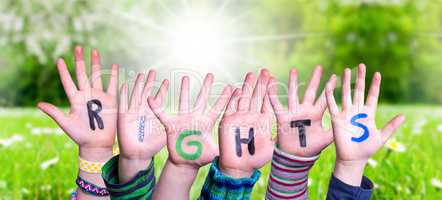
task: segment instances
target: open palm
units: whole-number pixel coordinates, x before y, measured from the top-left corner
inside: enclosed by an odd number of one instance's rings
[[[298,74],[295,68],[291,70],[289,79],[288,104],[288,110],[285,109],[278,99],[277,90],[277,84],[274,78],[270,79],[269,93],[270,101],[276,114],[278,130],[278,147],[283,151],[295,155],[308,157],[317,155],[333,141],[333,136],[331,130],[326,130],[322,124],[322,119],[327,106],[326,98],[323,92],[315,104],[315,101],[317,90],[319,86],[322,73],[322,68],[318,66],[315,70],[305,93],[303,103],[300,105],[298,98]]]
[[[186,76],[182,78],[180,97],[179,110],[178,115],[174,116],[169,116],[165,114],[163,110],[164,104],[164,100],[167,94],[168,86],[167,82],[162,84],[155,98],[148,97],[149,104],[155,114],[166,128],[167,138],[167,146],[169,154],[169,160],[177,165],[189,165],[198,168],[211,162],[215,156],[219,154],[218,146],[215,142],[212,136],[212,130],[217,118],[223,110],[232,92],[231,86],[226,86],[212,109],[206,114],[205,110],[214,78],[212,74],[208,74],[205,79],[193,109],[189,110],[189,78]]]
[[[272,156],[274,143],[272,139],[272,118],[270,102],[266,95],[267,87],[270,75],[266,69],[262,71],[254,88],[255,76],[251,73],[247,74],[243,85],[242,90],[236,89],[230,100],[224,115],[220,124],[220,132],[219,136],[220,148],[220,167],[223,172],[231,176],[240,177],[250,176],[253,170],[260,168],[270,160]]]
[[[333,93],[336,83],[336,77],[333,75],[326,87],[326,92],[327,100],[332,119],[332,124],[337,155],[337,161],[350,162],[358,162],[365,163],[374,153],[378,151],[394,132],[404,121],[404,115],[399,115],[392,119],[384,128],[380,130],[376,127],[375,118],[378,101],[379,92],[380,88],[381,76],[377,71],[374,75],[365,106],[364,104],[365,82],[366,66],[361,64],[358,68],[358,73],[354,93],[353,103],[351,96],[351,72],[349,68],[345,70],[343,79],[342,106],[342,111],[340,112],[336,104]]]
[[[100,64],[100,57],[98,51],[94,49],[91,56],[92,67],[91,84],[86,74],[85,65],[83,57],[83,51],[81,47],[76,47],[75,52],[75,67],[78,83],[78,90],[72,79],[63,58],[57,61],[57,66],[60,77],[71,106],[69,114],[65,113],[53,105],[48,103],[39,103],[38,107],[44,112],[56,121],[59,125],[67,134],[71,138],[82,148],[102,148],[111,149],[115,139],[117,115],[117,103],[116,98],[118,79],[118,68],[115,64],[112,67],[110,80],[107,92],[103,91],[102,86]],[[97,112],[100,120],[94,118],[92,122],[89,116],[91,109]]]
[[[118,140],[121,151],[120,155],[126,158],[133,159],[139,159],[146,160],[150,159],[166,145],[166,135],[163,126],[153,113],[150,108],[147,102],[148,97],[149,97],[155,81],[155,71],[150,70],[148,74],[146,83],[144,83],[144,74],[139,74],[134,85],[129,106],[128,91],[128,85],[124,84],[122,87],[120,97],[118,121]]]

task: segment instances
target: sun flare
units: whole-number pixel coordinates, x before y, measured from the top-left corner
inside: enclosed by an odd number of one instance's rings
[[[191,18],[180,19],[175,22],[170,29],[171,35],[167,47],[173,59],[178,65],[187,66],[192,65],[190,66],[206,67],[212,65],[219,65],[224,60],[228,58],[226,53],[231,51],[228,44],[230,34],[227,29],[223,24],[222,20],[209,20],[199,17],[189,17]]]

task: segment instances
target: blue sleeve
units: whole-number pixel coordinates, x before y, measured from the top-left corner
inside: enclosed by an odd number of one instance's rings
[[[261,173],[256,169],[250,177],[242,178],[235,178],[222,174],[219,168],[218,163],[218,156],[213,161],[206,179],[201,192],[201,196],[197,200],[246,200],[250,199],[250,197],[253,187],[259,178]]]
[[[373,184],[368,178],[364,176],[362,179],[361,186],[359,187],[352,186],[345,183],[340,180],[334,176],[332,176],[332,177],[329,184],[329,189],[327,195],[327,200],[367,200],[371,198],[371,196],[373,188]]]

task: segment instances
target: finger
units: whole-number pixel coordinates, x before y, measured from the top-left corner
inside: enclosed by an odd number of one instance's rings
[[[78,84],[79,90],[87,90],[91,87],[90,86],[86,72],[84,59],[83,58],[83,49],[79,46],[78,45],[75,49],[75,68]]]
[[[320,96],[315,103],[315,105],[314,106],[318,108],[321,112],[322,114],[326,111],[327,107],[326,91],[326,88],[324,88],[323,91],[322,91]],[[334,88],[337,86],[335,85],[331,86]],[[336,84],[336,82],[333,83]]]
[[[37,106],[41,111],[45,113],[55,121],[59,126],[63,128],[65,125],[65,124],[69,122],[68,118],[67,117],[64,112],[59,109],[55,106],[51,104],[43,102],[39,102]]]
[[[141,97],[142,103],[142,104],[147,103],[147,99],[150,95],[155,81],[156,73],[154,70],[149,70],[147,77],[147,80],[142,93],[142,99]]]
[[[362,108],[364,104],[365,83],[366,70],[366,66],[364,64],[360,64],[358,67],[358,71],[355,88],[354,91],[354,97],[353,102],[358,108]]]
[[[384,144],[391,136],[392,136],[395,131],[396,130],[402,125],[405,120],[405,116],[401,114],[395,117],[389,122],[385,125],[381,132]]]
[[[163,102],[165,99],[167,95],[169,84],[169,82],[166,78],[162,83],[154,99],[156,101]]]
[[[320,149],[324,149],[327,148],[330,144],[334,142],[334,134],[332,129],[331,129],[327,131],[325,131],[325,132],[321,137],[320,145],[322,148]],[[323,128],[322,125],[321,127]]]
[[[262,69],[259,77],[257,81],[255,89],[254,89],[250,105],[250,110],[253,112],[261,112],[262,107],[264,99],[264,95],[265,96],[267,91],[268,83],[270,76],[269,71],[266,69]]]
[[[261,113],[270,113],[272,111],[272,107],[269,99],[269,95],[267,93],[264,98],[264,101],[261,109]]]
[[[168,121],[168,119],[164,112],[163,108],[165,105],[166,98],[169,86],[169,82],[167,79],[163,81],[155,97],[149,97],[148,99],[148,103],[151,109],[160,121],[164,124]]]
[[[58,59],[57,63],[57,67],[60,77],[62,84],[67,95],[70,101],[77,90],[77,89],[74,82],[73,81],[71,76],[63,59]]]
[[[93,49],[91,53],[91,59],[92,73],[91,77],[92,87],[97,89],[102,90],[102,86],[101,73],[100,57],[99,53],[97,49]]]
[[[380,93],[381,75],[379,72],[376,72],[373,77],[369,91],[366,105],[374,110],[376,110],[377,109],[379,93]]]
[[[348,68],[347,67],[344,71],[343,81],[342,86],[343,84],[342,93],[342,104],[343,110],[349,109],[352,105],[351,94],[351,70]]]
[[[141,98],[144,85],[144,74],[140,73],[137,76],[134,86],[132,90],[131,100],[129,109],[132,110],[138,110],[139,107],[141,103]]]
[[[241,89],[237,88],[236,88],[233,93],[229,100],[226,110],[224,114],[225,115],[227,116],[232,114],[236,112],[238,104],[239,99],[241,95]]]
[[[203,85],[198,96],[194,106],[194,110],[201,113],[204,112],[205,106],[206,108],[207,103],[214,79],[213,74],[209,73],[210,74],[207,74],[204,80]]]
[[[242,89],[241,94],[242,94],[239,100],[238,111],[241,112],[246,112],[248,111],[250,106],[250,102],[253,90],[253,86],[256,78],[254,74],[250,72],[246,75]]]
[[[181,114],[190,112],[189,111],[189,78],[188,76],[184,76],[181,81],[180,95],[179,98],[179,111]]]
[[[298,73],[296,69],[291,69],[289,79],[288,105],[288,107],[290,111],[294,111],[299,103],[298,90]]]
[[[321,66],[317,66],[314,71],[311,79],[308,86],[304,96],[303,103],[304,104],[311,105],[314,103],[316,96],[317,90],[319,86],[322,74],[322,70],[323,71]]]
[[[119,111],[119,113],[126,113],[128,110],[129,105],[128,104],[128,84],[126,83],[124,83],[121,88],[120,93]]]
[[[219,96],[217,101],[211,110],[209,115],[213,122],[214,121],[219,117],[219,116],[222,112],[230,98],[232,94],[233,87],[229,85],[225,87],[220,97]]]
[[[119,69],[118,65],[114,64],[113,63],[111,70],[111,76],[110,78],[108,87],[107,92],[108,93],[114,96],[117,94],[118,86],[118,73]]]
[[[333,93],[336,86],[336,75],[333,74],[328,82],[326,86],[326,98],[329,110],[331,115],[334,116],[338,115],[339,113],[339,109],[336,103]]]
[[[278,114],[284,111],[284,108],[279,99],[277,92],[278,88],[277,89],[277,84],[275,78],[271,77],[269,83],[268,94],[271,105],[276,114]]]

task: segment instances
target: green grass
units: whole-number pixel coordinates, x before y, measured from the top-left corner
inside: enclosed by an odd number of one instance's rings
[[[77,149],[75,144],[66,136],[60,132],[56,133],[56,129],[47,129],[42,131],[49,133],[37,135],[39,128],[56,128],[55,123],[35,109],[0,109],[0,139],[10,138],[13,134],[22,136],[23,140],[15,143],[8,147],[0,146],[0,199],[66,199],[75,186],[74,182],[77,171]],[[440,159],[442,151],[442,132],[438,131],[438,126],[442,126],[442,107],[430,106],[382,106],[378,113],[379,124],[383,124],[396,113],[400,112],[405,113],[408,119],[406,123],[395,135],[396,139],[406,146],[406,152],[401,153],[393,152],[386,157],[387,150],[384,148],[372,158],[378,162],[377,167],[367,166],[365,173],[378,186],[374,192],[374,199],[442,199],[442,191],[431,184],[431,178],[442,179],[442,159]],[[335,158],[334,147],[330,147],[323,151],[321,157],[312,170],[309,177],[310,181],[309,195],[311,199],[324,199],[327,192],[328,182],[332,172]],[[253,199],[262,199],[265,192],[269,170],[269,164],[260,170],[263,172],[261,178],[254,188]],[[208,167],[204,167],[200,172],[192,190],[191,200],[196,198],[202,186]],[[158,178],[167,155],[164,150],[156,158],[156,174]],[[45,170],[41,169],[41,163],[56,157],[60,158],[58,162]]]

